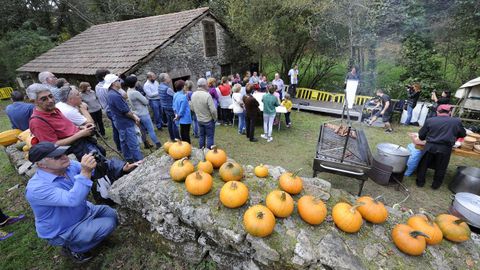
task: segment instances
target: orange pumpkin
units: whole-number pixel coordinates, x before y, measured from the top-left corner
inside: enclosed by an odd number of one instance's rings
[[[244,175],[244,171],[242,166],[240,164],[233,162],[226,162],[220,167],[219,172],[220,177],[226,182],[231,181],[238,181],[242,179]]]
[[[325,204],[322,200],[318,200],[314,197],[309,195],[305,195],[299,199],[297,204],[298,212],[301,218],[306,222],[312,225],[317,225],[322,223],[326,217],[327,213],[327,209]]]
[[[170,169],[170,175],[173,181],[184,181],[187,176],[191,173],[194,172],[194,167],[192,163],[185,157],[173,163]]]
[[[442,214],[436,217],[435,222],[439,227],[443,234],[444,238],[454,242],[462,242],[466,241],[470,239],[471,233],[470,229],[466,222],[462,220],[455,216],[447,214]]]
[[[360,213],[357,209],[360,205],[357,204],[353,206],[347,203],[341,202],[336,204],[332,210],[332,217],[334,222],[338,228],[345,232],[350,233],[355,233],[359,231],[363,223],[362,217]]]
[[[224,150],[218,148],[214,145],[213,145],[211,150],[208,151],[205,157],[206,160],[210,161],[215,169],[216,169],[223,165],[227,160],[227,155]]]
[[[266,200],[266,205],[272,212],[276,217],[284,218],[290,216],[294,209],[294,202],[291,196],[287,193],[283,191],[278,190],[274,190],[267,195]]]
[[[262,178],[266,178],[269,174],[268,168],[262,164],[259,165],[254,168],[254,173],[257,177]]]
[[[17,136],[23,132],[19,129],[11,129],[0,133],[0,145],[5,146],[7,146],[16,143],[18,140]]]
[[[211,189],[213,185],[213,180],[211,175],[202,171],[197,171],[188,175],[185,181],[185,185],[188,192],[193,195],[203,195],[209,192]]]
[[[168,155],[169,151],[170,146],[174,143],[171,141],[167,141],[163,144],[163,148],[164,150]]]
[[[246,185],[240,182],[236,181],[230,181],[225,183],[221,189],[219,197],[223,205],[229,208],[237,208],[245,204],[248,199],[248,189]]]
[[[363,196],[357,199],[356,203],[359,204],[363,203],[363,205],[359,206],[357,209],[360,213],[364,219],[372,223],[377,224],[383,223],[387,220],[388,216],[388,212],[383,203],[369,196]]]
[[[397,224],[392,231],[392,240],[399,250],[409,255],[416,256],[421,255],[424,251],[426,247],[426,242],[425,238],[426,236],[423,232],[417,231],[411,227],[405,224]]]
[[[434,245],[438,244],[442,241],[443,237],[443,233],[442,232],[436,223],[431,220],[428,216],[424,215],[414,215],[408,219],[407,224],[415,230],[420,231],[427,235],[426,242],[429,245]]]
[[[207,173],[212,174],[214,169],[212,163],[210,161],[204,160],[206,161],[199,161],[199,163],[197,165],[197,170],[203,171]]]
[[[243,219],[243,224],[246,231],[250,234],[257,237],[264,237],[269,235],[273,232],[275,225],[275,218],[272,212],[266,207],[262,205],[254,205],[249,208],[244,214]]]
[[[298,194],[302,191],[303,187],[303,180],[297,175],[300,171],[302,169],[300,169],[294,173],[288,172],[284,172],[279,178],[279,184],[282,190],[283,190],[293,195]]]
[[[177,139],[176,142],[172,143],[170,147],[169,148],[168,152],[171,157],[176,160],[181,159],[181,158],[190,156],[191,152],[191,145],[187,142],[181,141]]]

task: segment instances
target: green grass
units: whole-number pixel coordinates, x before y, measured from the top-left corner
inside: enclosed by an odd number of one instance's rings
[[[274,141],[269,143],[259,138],[262,130],[259,123],[255,132],[260,141],[252,144],[242,135],[237,134],[236,127],[220,126],[216,128],[215,139],[218,146],[226,150],[229,156],[241,163],[255,165],[262,163],[282,166],[289,170],[304,169],[299,175],[312,176],[312,166],[321,123],[334,118],[316,114],[301,112],[292,112],[293,127],[288,130],[283,124],[281,131],[273,130]],[[9,162],[5,153],[0,151],[0,207],[8,214],[24,213],[28,218],[24,221],[2,229],[15,232],[14,236],[0,243],[0,269],[51,269],[80,268],[59,255],[58,249],[49,246],[36,236],[33,214],[24,198],[26,180],[17,175]],[[188,265],[167,255],[161,248],[159,235],[151,231],[145,222],[127,222],[127,224],[121,225],[96,252],[97,256],[83,268],[94,269],[214,269],[216,265],[209,260],[194,266]],[[416,211],[421,207],[436,213],[448,211],[450,193],[446,186],[453,176],[457,165],[476,166],[478,161],[465,158],[452,157],[445,183],[439,191],[433,191],[428,187],[419,189],[415,185],[415,177],[404,178],[404,182],[411,192],[411,198],[403,205]],[[414,127],[395,127],[394,134],[386,134],[379,128],[365,129],[373,154],[376,143],[391,142],[405,146],[409,141],[406,132],[415,131]],[[364,194],[378,195],[383,193],[388,206],[403,199],[404,195],[392,187],[385,187],[377,185],[371,181],[366,181]],[[357,180],[322,173],[320,177],[330,181],[334,187],[344,189],[352,193],[357,193]],[[8,102],[0,101],[0,130],[10,129],[10,125],[3,111]],[[157,133],[163,143],[167,138],[167,131]],[[21,186],[7,193],[7,190],[17,184]],[[193,145],[198,146],[197,140],[193,138]]]

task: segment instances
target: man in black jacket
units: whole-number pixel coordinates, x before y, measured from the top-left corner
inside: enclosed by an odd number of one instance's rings
[[[407,118],[405,122],[405,125],[410,125],[414,108],[415,108],[418,100],[420,96],[420,88],[421,90],[420,84],[416,83],[412,86],[408,86],[407,89],[408,93],[407,108]]]
[[[451,105],[440,105],[437,109],[437,116],[427,119],[424,125],[419,132],[419,140],[426,140],[426,144],[424,148],[424,153],[419,165],[417,173],[417,178],[416,183],[418,187],[423,187],[425,183],[425,178],[427,169],[432,166],[435,170],[433,182],[431,186],[434,189],[438,189],[442,184],[450,158],[453,144],[454,145],[457,138],[462,138],[466,136],[466,132],[462,124],[460,119],[456,118],[450,117]]]

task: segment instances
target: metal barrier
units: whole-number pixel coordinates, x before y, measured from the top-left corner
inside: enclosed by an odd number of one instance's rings
[[[11,93],[13,92],[13,88],[9,87],[3,87],[5,88],[0,88],[0,99],[10,99],[11,97]]]

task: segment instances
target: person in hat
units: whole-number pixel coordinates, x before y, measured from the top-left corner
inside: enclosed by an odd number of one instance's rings
[[[135,162],[143,160],[143,154],[141,153],[139,144],[137,139],[135,125],[140,126],[140,118],[132,112],[126,101],[120,91],[122,86],[120,78],[114,74],[106,74],[105,79],[104,88],[108,89],[107,102],[110,110],[113,116],[115,126],[118,130],[122,154],[125,159],[130,162]]]
[[[423,157],[418,167],[416,183],[418,187],[423,187],[425,184],[426,173],[428,168],[434,168],[435,172],[433,178],[432,189],[438,189],[442,184],[450,158],[453,144],[454,145],[457,138],[462,138],[466,136],[466,132],[459,118],[450,117],[451,109],[451,105],[443,104],[437,107],[437,117],[428,118],[419,132],[419,140],[426,140]]]
[[[81,162],[71,160],[65,155],[70,146],[59,146],[49,142],[40,142],[32,147],[29,152],[29,161],[37,165],[37,171],[27,183],[25,195],[34,213],[36,230],[38,237],[47,240],[50,245],[62,246],[62,253],[77,262],[82,263],[90,260],[93,256],[88,252],[114,231],[118,223],[116,211],[107,205],[95,205],[89,202],[87,198],[93,183],[91,179],[93,171],[97,164],[95,157],[91,154],[86,154],[81,158]]]

